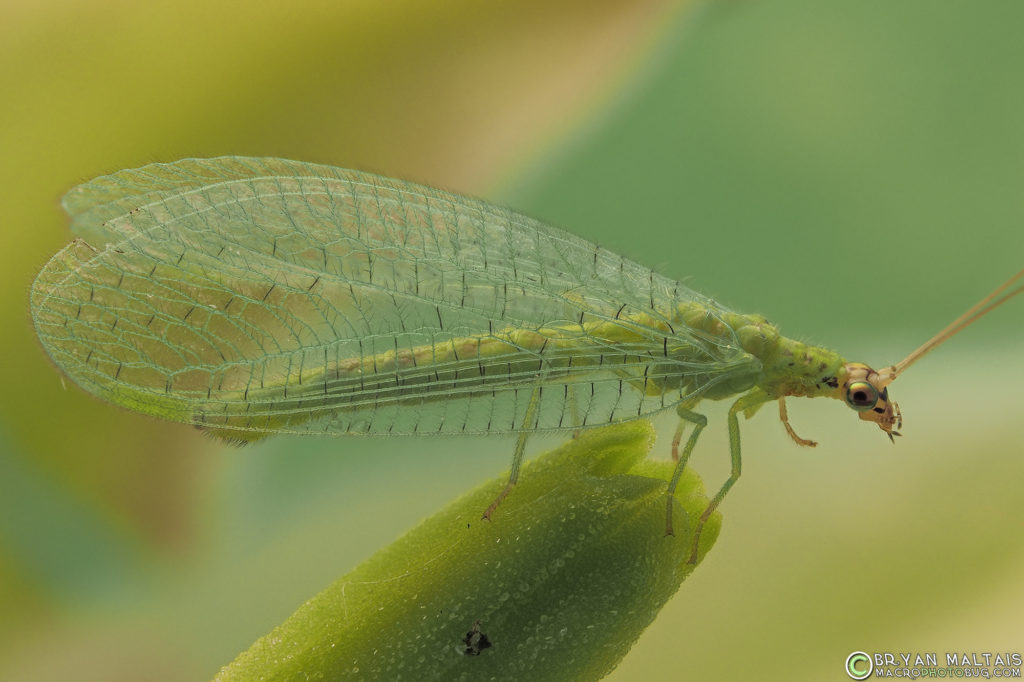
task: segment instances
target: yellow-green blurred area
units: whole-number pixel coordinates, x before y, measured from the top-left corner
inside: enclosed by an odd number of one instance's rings
[[[788,334],[878,366],[896,361],[1024,265],[1024,5],[1019,3],[756,0],[705,2],[364,2],[224,3],[215,1],[154,4],[118,2],[9,3],[0,9],[0,197],[3,206],[0,464],[0,680],[204,680],[338,576],[454,497],[507,467],[512,440],[475,438],[362,440],[279,438],[243,450],[224,447],[181,425],[164,424],[102,404],[62,381],[35,342],[26,308],[29,283],[41,264],[70,238],[57,201],[65,190],[100,173],[188,156],[275,155],[385,173],[505,203],[653,266],[740,311],[765,314]],[[743,424],[744,475],[722,507],[725,522],[717,545],[613,675],[614,680],[846,679],[842,664],[850,652],[1010,652],[1024,649],[1024,432],[1020,429],[1024,300],[1015,300],[916,364],[890,388],[906,419],[896,445],[838,402],[791,400],[790,417],[798,434],[821,442],[814,450],[794,445],[769,407]],[[712,405],[694,463],[712,489],[728,472],[723,405]],[[674,423],[662,419],[660,449],[665,454]],[[529,448],[537,453],[558,442],[538,437]]]

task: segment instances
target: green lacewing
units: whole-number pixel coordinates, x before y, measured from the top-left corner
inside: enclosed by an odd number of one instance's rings
[[[103,176],[73,189],[63,199],[76,238],[46,264],[31,287],[31,310],[37,333],[51,360],[77,385],[104,400],[146,414],[193,425],[218,437],[242,443],[278,433],[355,434],[517,434],[509,485],[485,514],[489,517],[517,479],[527,436],[533,432],[574,430],[642,418],[673,408],[681,418],[671,449],[679,464],[669,488],[669,524],[672,492],[707,419],[693,410],[703,400],[735,399],[728,416],[732,472],[694,526],[694,558],[701,528],[740,475],[739,413],[749,417],[767,402],[778,401],[782,422],[796,443],[811,445],[789,427],[785,397],[837,397],[893,438],[903,420],[886,386],[919,357],[982,315],[1024,290],[1019,273],[902,362],[878,371],[833,352],[783,337],[764,317],[737,313],[661,274],[573,235],[497,205],[423,186],[351,170],[271,158],[221,157],[156,164]],[[681,452],[679,448],[686,424],[694,426]]]

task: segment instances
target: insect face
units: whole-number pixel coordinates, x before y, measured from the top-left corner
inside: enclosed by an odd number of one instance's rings
[[[880,374],[868,366],[861,363],[848,363],[846,367],[846,379],[840,386],[838,390],[846,404],[859,413],[860,419],[876,423],[891,439],[901,434],[893,429],[902,428],[902,417],[896,402],[890,402],[887,388]]]

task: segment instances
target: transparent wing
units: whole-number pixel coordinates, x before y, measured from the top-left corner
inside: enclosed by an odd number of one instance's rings
[[[54,362],[85,390],[134,410],[209,428],[255,432],[400,433],[500,432],[572,428],[635,418],[670,406],[719,382],[753,374],[759,365],[733,341],[696,334],[671,319],[681,302],[698,300],[715,315],[713,303],[652,271],[579,238],[503,208],[431,188],[342,169],[281,160],[229,157],[154,165],[99,178],[69,192],[64,202],[79,237],[49,261],[32,285],[31,304],[38,335]]]

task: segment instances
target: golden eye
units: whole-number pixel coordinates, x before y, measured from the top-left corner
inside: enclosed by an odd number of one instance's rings
[[[862,412],[874,408],[878,400],[878,392],[873,385],[865,381],[855,381],[848,386],[846,396],[846,401],[849,406],[855,410]]]

